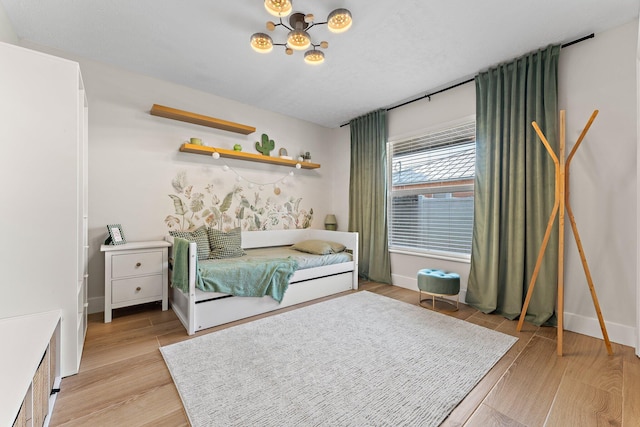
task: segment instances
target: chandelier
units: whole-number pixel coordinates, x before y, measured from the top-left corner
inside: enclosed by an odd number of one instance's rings
[[[284,27],[288,32],[286,43],[274,43],[271,37],[265,33],[256,33],[251,36],[251,46],[258,53],[268,53],[272,51],[274,46],[284,46],[286,55],[292,55],[294,50],[306,51],[304,55],[305,62],[312,65],[324,63],[324,54],[319,48],[328,49],[328,42],[322,40],[319,44],[313,43],[308,32],[312,27],[326,24],[330,31],[336,33],[346,32],[351,26],[352,20],[350,11],[343,8],[333,10],[328,16],[326,22],[315,22],[314,14],[293,13],[292,0],[265,0],[264,4],[266,11],[279,19],[278,23],[268,21],[265,26],[269,31],[273,31],[278,27]],[[282,20],[288,16],[289,26]]]

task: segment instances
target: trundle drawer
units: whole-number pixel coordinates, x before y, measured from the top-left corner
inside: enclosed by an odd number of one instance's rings
[[[137,276],[161,273],[163,269],[163,251],[150,251],[148,252],[143,252],[114,255],[112,258],[112,279],[133,276]]]
[[[128,279],[114,280],[112,283],[112,304],[119,304],[125,302],[134,302],[137,300],[141,300],[153,298],[162,299],[162,288],[163,282],[161,274],[153,276],[147,276]]]

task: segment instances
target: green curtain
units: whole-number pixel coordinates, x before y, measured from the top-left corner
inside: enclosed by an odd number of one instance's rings
[[[531,125],[535,120],[558,155],[558,121],[557,70],[560,46],[550,46],[545,49],[534,52],[480,74],[476,78],[476,167],[473,235],[470,272],[466,302],[485,313],[494,312],[511,319],[519,317],[554,202],[555,172],[553,161]],[[525,319],[537,325],[554,322],[558,260],[558,231],[556,219]]]
[[[387,168],[386,149],[387,137],[386,110],[378,110],[352,120],[350,124],[351,146],[349,206],[349,231],[359,232],[359,275],[365,279],[377,282],[391,284],[391,275],[390,258],[388,250],[387,217]]]

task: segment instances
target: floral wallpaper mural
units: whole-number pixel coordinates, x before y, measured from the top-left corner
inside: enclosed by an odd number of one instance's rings
[[[170,230],[188,230],[203,225],[215,228],[225,232],[240,226],[242,230],[260,230],[283,229],[310,228],[313,218],[313,209],[305,210],[300,207],[302,198],[265,196],[266,191],[262,188],[245,189],[242,185],[236,184],[230,189],[219,188],[211,184],[206,184],[201,188],[189,183],[186,171],[178,172],[172,182],[174,193],[167,195],[172,199],[174,207],[174,213],[166,216],[164,221]],[[281,190],[276,187],[274,194],[279,195]]]

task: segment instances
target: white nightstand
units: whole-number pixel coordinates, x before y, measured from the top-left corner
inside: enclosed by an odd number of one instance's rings
[[[120,245],[101,245],[101,251],[105,253],[105,299],[104,320],[105,324],[111,322],[113,309],[162,300],[162,311],[168,310],[168,248],[171,244],[165,241],[148,241],[146,242],[133,242]]]

